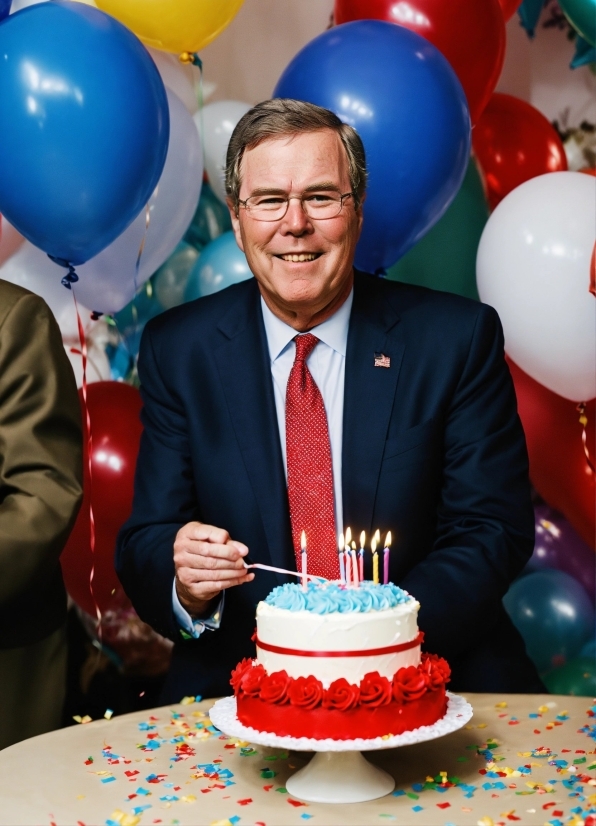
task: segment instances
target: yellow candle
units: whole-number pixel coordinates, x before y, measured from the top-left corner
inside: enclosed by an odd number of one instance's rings
[[[371,548],[373,555],[373,581],[375,584],[379,584],[379,565],[377,549],[377,541],[376,533],[371,542]]]

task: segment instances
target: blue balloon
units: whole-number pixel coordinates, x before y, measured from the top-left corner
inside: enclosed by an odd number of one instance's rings
[[[7,17],[10,11],[12,0],[0,0],[0,21]]]
[[[543,570],[522,577],[514,582],[503,600],[505,608],[524,640],[528,654],[540,672],[560,666],[577,656],[585,643],[593,633],[595,616],[589,599],[581,585],[569,575],[561,571]]]
[[[442,216],[457,193],[465,175],[470,149],[470,119],[465,93],[449,63],[433,45],[416,33],[395,24],[374,20],[360,20],[335,27],[318,36],[303,48],[284,71],[274,90],[274,96],[305,100],[329,109],[357,130],[364,143],[369,176],[363,231],[356,251],[356,265],[361,269],[381,273],[407,252]]]
[[[54,0],[25,8],[0,22],[0,212],[30,241],[54,257],[79,265],[97,254],[122,233],[142,209],[156,185],[164,165],[169,137],[169,115],[165,88],[155,64],[139,40],[119,22],[95,8],[67,0]]]
[[[253,276],[249,268],[244,253],[238,248],[233,231],[227,231],[205,246],[192,270],[185,289],[185,301],[190,301],[202,296],[213,294],[231,285],[245,280]]]

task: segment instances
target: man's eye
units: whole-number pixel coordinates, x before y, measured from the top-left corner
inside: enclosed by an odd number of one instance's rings
[[[314,193],[305,198],[307,202],[319,205],[327,204],[335,200],[332,195],[327,194],[323,193]]]
[[[286,199],[278,196],[263,196],[261,197],[256,197],[252,202],[254,206],[261,207],[275,207],[283,205]]]

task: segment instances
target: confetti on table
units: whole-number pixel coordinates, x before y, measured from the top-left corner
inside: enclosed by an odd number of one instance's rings
[[[113,710],[108,708],[104,713],[104,718],[108,720],[110,720],[113,716],[114,712]]]

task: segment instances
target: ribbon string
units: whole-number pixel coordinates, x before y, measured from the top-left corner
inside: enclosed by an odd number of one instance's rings
[[[323,657],[327,658],[379,656],[401,652],[414,648],[422,644],[424,636],[422,631],[413,639],[404,643],[371,649],[343,651],[320,651],[293,649],[277,646],[262,641],[256,636],[255,641],[257,647],[270,652],[285,655],[304,657]]]
[[[582,427],[582,442],[587,464],[593,474],[596,472],[595,466],[590,456],[589,449],[587,443],[587,435],[586,428],[588,423],[588,419],[586,413],[586,402],[582,402],[577,405],[577,410],[579,413],[579,422]]]

